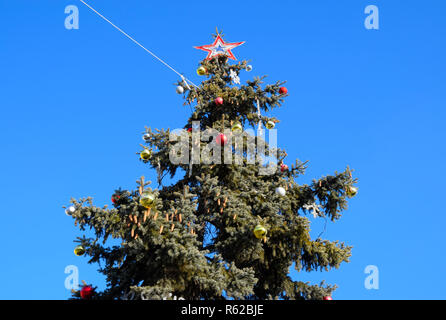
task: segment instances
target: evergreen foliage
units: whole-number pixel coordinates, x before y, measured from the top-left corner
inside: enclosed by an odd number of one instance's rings
[[[92,299],[120,299],[127,295],[139,299],[165,299],[173,296],[188,299],[319,299],[331,295],[335,287],[323,283],[315,285],[292,280],[288,272],[294,263],[296,270],[315,271],[339,268],[342,262],[348,262],[352,248],[342,243],[310,238],[310,223],[308,216],[315,215],[335,221],[341,218],[341,212],[347,208],[348,191],[356,182],[349,169],[315,180],[309,185],[299,185],[296,180],[305,172],[307,164],[299,161],[283,172],[279,169],[272,175],[259,175],[259,169],[264,165],[259,158],[253,163],[248,161],[249,151],[236,155],[230,146],[224,147],[240,159],[242,164],[171,163],[169,156],[175,142],[169,141],[170,130],[154,130],[146,127],[147,139],[144,148],[150,151],[150,158],[143,161],[159,172],[158,188],[151,188],[151,183],[140,178],[134,191],[116,190],[112,208],[94,206],[91,198],[71,201],[76,209],[72,216],[80,230],[93,229],[94,238],[79,238],[77,242],[84,247],[91,263],[99,263],[101,272],[106,276],[107,287],[105,291],[95,293]],[[264,125],[269,121],[280,123],[276,118],[258,115],[257,100],[263,115],[282,105],[287,94],[279,94],[282,82],[263,86],[263,78],[256,78],[245,85],[233,86],[230,74],[231,69],[238,74],[248,68],[246,60],[231,66],[224,55],[200,63],[207,71],[207,78],[199,87],[185,88],[185,105],[195,105],[193,112],[184,128],[190,128],[194,121],[199,121],[201,132],[211,127],[220,132],[238,122],[245,128],[255,128],[260,121]],[[259,223],[269,231],[264,239],[257,239],[252,232]],[[149,206],[141,206],[140,199],[144,191],[153,194],[155,199]],[[181,175],[172,185],[162,186],[162,179],[167,173],[174,177]],[[188,138],[190,150],[194,144],[202,149],[212,141],[212,136],[209,141],[194,141]],[[284,163],[288,154],[283,150],[277,149],[277,163]],[[121,245],[107,246],[108,239],[121,239]],[[275,192],[277,187],[286,188],[286,195],[282,197]],[[223,98],[223,105],[217,107],[214,100],[218,97]],[[185,131],[181,134],[191,137],[192,133]],[[245,148],[249,140],[246,136],[243,141]],[[266,144],[266,151],[274,151]],[[315,205],[312,213],[308,205]],[[74,293],[73,298],[79,298],[79,293]]]

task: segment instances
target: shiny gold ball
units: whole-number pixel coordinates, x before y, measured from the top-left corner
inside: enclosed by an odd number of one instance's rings
[[[268,121],[265,126],[266,126],[266,128],[270,130],[274,128],[275,127],[275,123],[272,121]]]
[[[263,226],[261,225],[257,225],[254,230],[254,234],[256,238],[261,239],[265,237],[267,233],[267,229]]]
[[[78,246],[74,249],[74,253],[76,256],[80,256],[84,255],[86,251],[85,250],[83,246],[80,245]]]
[[[352,186],[348,186],[346,190],[346,193],[349,198],[351,198],[357,195],[358,191],[358,188]]]
[[[143,150],[140,154],[141,159],[144,160],[149,160],[151,156],[151,152],[149,150],[145,149],[146,150]]]
[[[155,197],[152,192],[147,191],[145,192],[143,192],[142,196],[141,194],[140,203],[141,205],[146,208],[150,208],[153,204],[155,199]]]
[[[231,129],[233,131],[231,132],[237,133],[241,133],[243,130],[243,128],[241,124],[239,123],[237,123],[233,125]]]
[[[199,76],[203,76],[207,74],[207,72],[206,68],[202,66],[203,67],[201,67],[197,69],[197,73]]]

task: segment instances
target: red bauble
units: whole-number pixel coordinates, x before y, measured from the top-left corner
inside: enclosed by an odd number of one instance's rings
[[[283,164],[280,166],[281,172],[283,172],[288,171],[289,167],[287,165]]]
[[[91,298],[94,292],[94,289],[90,286],[85,286],[81,289],[80,294],[81,298],[87,300]]]
[[[223,146],[227,144],[228,140],[227,136],[223,134],[219,134],[216,139],[216,143],[221,146]]]
[[[327,296],[322,299],[328,301],[330,301],[334,299],[330,296]]]
[[[113,195],[111,198],[112,203],[115,204],[116,204],[116,203],[120,198],[120,196],[118,195]]]
[[[219,106],[223,105],[224,102],[223,98],[219,97],[215,99],[215,104]]]
[[[192,132],[192,127],[189,127],[191,128],[187,128],[189,129],[186,131],[191,132]]]
[[[282,95],[284,95],[288,93],[288,91],[286,87],[282,87],[279,89],[279,93]]]

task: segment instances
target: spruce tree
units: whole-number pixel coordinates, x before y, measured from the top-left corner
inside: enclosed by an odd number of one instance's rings
[[[182,298],[187,300],[206,299],[286,299],[322,299],[331,296],[336,287],[323,284],[311,284],[293,280],[290,276],[291,266],[300,271],[314,271],[338,268],[342,262],[348,262],[351,255],[351,247],[339,242],[310,238],[310,216],[337,221],[347,206],[347,199],[355,195],[357,190],[350,169],[314,180],[311,184],[298,184],[297,179],[306,172],[307,164],[298,160],[288,168],[286,151],[267,144],[265,135],[246,134],[249,128],[265,133],[280,122],[277,118],[265,116],[284,103],[287,93],[282,82],[263,86],[264,76],[238,86],[234,84],[234,77],[251,68],[247,61],[231,64],[226,54],[201,61],[199,72],[207,78],[197,87],[178,81],[177,93],[184,94],[186,104],[194,110],[182,131],[145,129],[144,137],[145,143],[139,151],[139,159],[158,172],[158,180],[155,184],[140,178],[134,191],[116,190],[112,196],[113,208],[94,206],[91,197],[73,201],[68,211],[81,231],[92,229],[94,238],[81,237],[77,239],[80,255],[89,256],[89,263],[98,263],[100,272],[105,275],[107,287],[103,292],[94,291],[91,299],[167,299]],[[253,143],[257,146],[264,144],[265,155],[258,155],[258,148],[251,148]],[[171,175],[173,183],[163,186],[163,177]],[[80,292],[74,292],[73,299],[81,298]],[[228,164],[228,153],[233,161]],[[118,240],[111,246],[110,239]]]

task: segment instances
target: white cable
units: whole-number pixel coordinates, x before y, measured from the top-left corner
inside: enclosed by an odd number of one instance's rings
[[[90,9],[103,19],[106,21],[128,38],[147,52],[174,72],[182,78],[188,81],[194,86],[198,88],[193,82],[186,78],[172,67],[145,47],[121,29],[114,24],[109,20],[88,4],[84,1],[82,0],[78,0],[81,2]]]
[[[188,90],[192,90],[191,89],[189,85],[186,80],[186,79],[182,74],[181,77],[183,81],[184,84]]]

